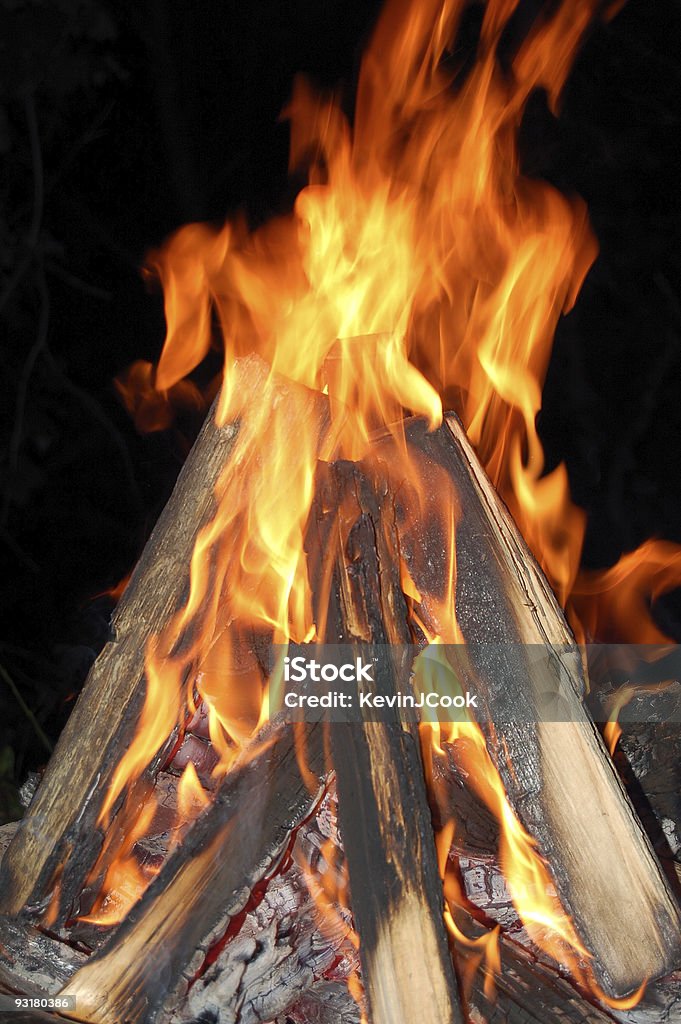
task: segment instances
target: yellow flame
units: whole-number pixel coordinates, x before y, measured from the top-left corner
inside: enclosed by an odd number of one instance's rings
[[[535,426],[554,328],[560,313],[570,307],[597,249],[581,203],[521,174],[517,150],[518,124],[531,91],[542,86],[555,105],[582,36],[599,5],[596,0],[565,1],[535,24],[515,53],[511,75],[501,69],[498,44],[515,5],[496,0],[487,3],[476,63],[456,89],[442,58],[454,39],[465,0],[392,1],[385,8],[363,62],[352,128],[334,98],[320,98],[300,79],[285,114],[291,125],[291,167],[307,162],[310,182],[299,194],[293,212],[252,233],[238,220],[220,228],[186,225],[148,263],[164,287],[167,338],[156,372],[140,371],[121,387],[138,412],[146,394],[168,396],[206,356],[218,323],[226,359],[217,421],[241,420],[238,449],[217,484],[215,517],[199,532],[192,560],[187,604],[150,647],[147,670],[149,698],[140,735],[120,766],[106,804],[104,820],[127,781],[139,774],[192,704],[195,673],[220,636],[225,678],[229,676],[230,623],[270,634],[278,643],[314,638],[303,542],[318,457],[366,458],[373,431],[386,429],[402,442],[400,422],[406,411],[423,416],[432,427],[442,420],[442,396],[456,393],[468,433],[563,599],[575,578],[584,519],[570,504],[564,467],[543,478],[543,453]],[[262,355],[275,373],[328,398],[332,425],[321,453],[318,424],[297,413],[292,392],[284,402],[271,378],[253,403],[242,392],[234,357],[252,352]],[[250,693],[261,712],[236,721],[223,692],[208,697],[227,739],[218,742],[225,770],[262,712],[265,690],[255,679]],[[453,622],[451,586],[430,597],[429,618]],[[449,577],[455,578],[454,522],[441,524],[448,546]],[[410,457],[401,443],[401,467],[410,477]],[[165,709],[155,698],[162,673]]]
[[[158,870],[150,865],[141,865],[136,857],[133,849],[138,840],[147,834],[157,808],[153,799],[147,802],[134,825],[126,835],[122,849],[108,867],[94,910],[90,913],[79,918],[79,922],[108,926],[112,926],[123,920],[132,906],[136,903]]]
[[[570,949],[584,957],[589,957],[575,931],[572,923],[560,906],[547,867],[537,852],[535,841],[522,826],[508,800],[502,780],[490,756],[481,728],[462,713],[462,721],[422,723],[421,728],[425,746],[431,745],[436,755],[444,756],[443,743],[457,743],[458,756],[466,771],[469,784],[500,823],[500,864],[515,906],[532,940],[560,962],[571,956]],[[421,654],[415,663],[415,690],[433,690],[455,696],[460,692],[458,681],[436,643]],[[447,835],[445,830],[441,835],[441,841],[446,843]],[[441,847],[441,869],[443,864]]]
[[[585,518],[570,502],[565,466],[544,477],[544,454],[535,425],[556,322],[571,307],[597,250],[582,202],[521,174],[517,132],[530,93],[543,87],[554,110],[581,40],[600,0],[562,0],[536,20],[506,67],[499,57],[499,42],[517,5],[515,0],[487,0],[474,66],[458,78],[451,50],[466,0],[389,0],[362,63],[352,128],[334,98],[319,97],[300,79],[286,112],[291,125],[291,167],[308,164],[309,178],[291,213],[252,233],[238,220],[219,229],[198,225],[184,226],[149,262],[164,287],[167,338],[157,369],[138,364],[119,387],[138,421],[162,426],[173,396],[219,336],[225,359],[217,422],[240,421],[237,445],[215,488],[216,515],[200,532],[192,556],[188,601],[146,651],[147,698],[137,735],[115,774],[101,817],[104,823],[124,789],[150,762],[193,707],[197,688],[208,706],[211,734],[224,773],[267,713],[269,696],[256,671],[239,674],[239,636],[264,635],[278,643],[313,641],[321,628],[312,616],[304,541],[318,458],[371,459],[370,439],[377,430],[393,434],[403,483],[434,520],[444,549],[442,585],[438,593],[422,594],[403,565],[402,581],[424,634],[432,643],[461,642],[454,610],[458,501],[447,481],[435,503],[413,465],[399,425],[407,412],[423,416],[432,428],[442,420],[442,400],[455,403],[479,455],[563,602],[574,592]],[[545,867],[509,806],[478,729],[455,722],[442,735],[466,743],[475,760],[474,783],[502,824],[502,860],[518,910],[537,941],[546,928],[580,955],[584,952],[552,895]],[[255,397],[244,394],[236,358],[254,352],[265,358],[273,374]],[[588,620],[581,597],[602,598],[604,583],[581,575],[570,615]],[[322,438],[304,389],[310,389],[330,413],[327,435]],[[190,387],[176,394],[181,403],[195,400]],[[276,381],[295,381],[284,398]]]

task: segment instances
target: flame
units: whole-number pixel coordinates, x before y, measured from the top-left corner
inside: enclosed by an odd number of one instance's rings
[[[526,102],[535,89],[544,89],[554,112],[581,40],[592,19],[603,11],[600,0],[564,0],[541,12],[516,50],[501,57],[504,33],[517,8],[517,0],[487,0],[473,68],[457,67],[453,45],[466,0],[389,0],[362,63],[352,127],[334,97],[319,97],[300,79],[285,114],[291,125],[291,168],[308,167],[310,183],[299,193],[293,212],[252,232],[239,220],[220,228],[186,225],[148,263],[163,285],[168,335],[157,367],[136,363],[119,387],[140,428],[157,429],[169,422],[173,402],[197,404],[196,388],[187,378],[217,344],[225,351],[217,423],[240,422],[236,446],[215,487],[215,515],[199,532],[191,561],[188,598],[146,650],[147,695],[138,733],[119,765],[102,811],[102,825],[132,780],[166,749],[201,697],[208,709],[211,739],[221,758],[218,773],[227,772],[267,713],[269,695],[256,665],[240,665],[241,637],[261,634],[280,644],[315,641],[322,631],[312,612],[303,542],[319,458],[371,459],[370,439],[377,430],[393,434],[400,472],[425,506],[427,501],[401,432],[404,413],[420,414],[434,428],[442,419],[442,400],[456,407],[481,459],[560,598],[589,632],[605,614],[617,622],[645,605],[646,585],[656,593],[673,584],[663,549],[652,576],[628,565],[611,571],[613,583],[632,582],[625,610],[612,595],[609,577],[577,576],[586,518],[571,502],[565,466],[545,475],[544,453],[535,425],[556,322],[573,304],[597,250],[583,203],[521,173],[517,137]],[[576,962],[585,952],[553,895],[545,866],[509,806],[480,732],[469,723],[453,723],[433,731],[436,752],[444,739],[465,743],[473,782],[502,825],[501,857],[518,910],[535,941]],[[456,502],[443,500],[444,592],[422,595],[403,564],[402,585],[423,616],[422,631],[431,644],[463,641],[454,609]],[[271,369],[254,402],[243,388],[238,358],[258,353]],[[325,429],[311,412],[310,393],[329,411]],[[298,385],[282,395],[282,380]]]
[[[167,679],[167,668],[164,672],[158,661],[154,643],[147,647],[146,660],[147,693],[136,735],[130,747],[119,761],[108,790],[100,814],[100,820],[106,822],[124,787],[129,781],[138,777],[142,773],[158,750],[171,733],[176,723],[172,705],[167,698],[168,683],[174,683],[177,690],[177,681]]]
[[[616,719],[610,719],[605,724],[603,730],[603,738],[611,757],[614,757],[616,748],[622,733],[621,727]]]
[[[419,728],[427,782],[431,785],[435,775],[434,760],[446,758],[444,744],[457,744],[457,760],[466,774],[468,782],[499,823],[499,863],[517,912],[531,940],[557,963],[567,968],[574,980],[603,1003],[616,1010],[630,1009],[639,1003],[646,989],[647,980],[633,993],[622,999],[612,999],[599,986],[591,969],[591,956],[579,939],[572,922],[561,906],[548,867],[537,851],[535,840],[522,826],[508,800],[502,779],[490,756],[484,735],[479,725],[462,712],[460,721],[422,722]],[[493,999],[495,991],[494,979],[500,970],[499,928],[471,940],[455,923],[455,908],[468,903],[455,872],[447,869],[455,831],[455,819],[444,823],[436,837],[439,869],[445,895],[445,922],[455,940],[473,952],[464,971],[464,984],[470,986],[476,969],[484,973],[484,992],[488,999]],[[446,657],[441,641],[436,637],[414,662],[414,690],[435,690],[455,696],[461,692],[457,679]],[[613,707],[611,718],[616,718],[622,708],[641,688],[623,686]],[[654,692],[670,684],[664,683],[647,688]]]
[[[638,691],[638,687],[634,685],[629,684],[621,687],[616,693],[609,710],[608,720],[605,724],[603,730],[603,737],[611,756],[614,756],[616,747],[622,734],[622,729],[618,720],[620,714],[623,708],[631,701]]]
[[[627,641],[642,644],[667,644],[672,642],[652,619],[651,606],[657,598],[681,586],[681,546],[667,541],[652,539],[645,542],[634,551],[624,554],[613,567],[604,571],[584,570],[579,574],[572,597],[571,606],[580,636],[595,637],[607,642]]]
[[[537,852],[533,838],[524,830],[507,800],[502,781],[489,756],[483,735],[476,723],[422,724],[422,743],[432,746],[436,756],[444,756],[443,743],[459,743],[458,757],[467,769],[469,781],[500,823],[500,865],[519,916],[532,941],[557,963],[568,969],[574,981],[610,1008],[623,1011],[639,1005],[647,986],[647,979],[630,995],[620,999],[609,997],[597,983],[590,967],[590,955],[580,942],[571,921],[560,905],[547,867]],[[458,926],[454,918],[455,908],[467,903],[456,874],[447,870],[447,857],[454,834],[454,822],[448,822],[438,836],[438,857],[445,898],[445,922],[454,939],[475,954],[466,960],[463,974],[465,992],[470,988],[475,970],[482,970],[484,976],[483,989],[487,998],[493,1001],[495,994],[495,977],[501,972],[500,926],[471,940]]]
[[[622,728],[619,722],[619,717],[623,709],[637,696],[644,694],[653,694],[661,692],[673,684],[674,680],[665,680],[658,683],[648,685],[632,684],[625,684],[615,691],[610,698],[608,720],[603,727],[603,737],[611,756],[614,756],[617,745],[622,734]],[[656,651],[654,655],[659,656],[660,652]]]
[[[205,407],[205,400],[197,387],[189,381],[178,381],[169,391],[159,391],[156,386],[157,378],[151,363],[140,360],[131,365],[128,369],[116,382],[116,388],[126,408],[133,419],[138,430],[144,433],[165,430],[172,422],[178,410],[182,408],[199,411]]]
[[[589,954],[581,944],[570,920],[560,906],[548,870],[536,850],[536,843],[519,822],[508,800],[502,780],[489,754],[484,736],[479,726],[462,715],[462,721],[421,723],[421,734],[424,747],[433,751],[425,757],[445,757],[443,743],[457,743],[458,759],[466,772],[469,783],[500,824],[500,864],[515,906],[531,939],[558,962],[567,964],[574,970],[579,970],[578,957],[588,958]],[[415,690],[437,688],[440,693],[449,691],[452,696],[459,692],[458,683],[439,644],[435,643],[425,650],[415,662]],[[439,846],[441,871],[446,863],[448,833],[443,829]],[[451,903],[459,903],[459,893],[454,892]],[[448,896],[446,874],[444,895]],[[457,937],[461,939],[461,933],[455,930]]]
[[[457,744],[457,760],[465,772],[468,782],[499,823],[499,863],[516,910],[531,940],[557,963],[567,968],[575,981],[611,1009],[626,1010],[638,1005],[646,989],[646,979],[635,992],[621,999],[610,998],[599,986],[591,969],[591,956],[580,941],[572,922],[559,903],[548,867],[537,851],[534,839],[522,826],[508,800],[502,779],[490,756],[482,729],[462,713],[462,721],[421,722],[420,734],[427,781],[432,784],[434,759],[446,758],[444,744]],[[445,822],[436,836],[439,872],[442,879],[445,901],[445,922],[454,939],[475,954],[467,958],[463,980],[465,986],[471,986],[475,970],[483,970],[485,995],[492,1001],[495,994],[494,980],[501,970],[498,926],[474,939],[468,937],[455,922],[455,908],[468,904],[457,875],[447,867],[455,832],[455,819]],[[455,695],[460,692],[457,681],[437,638],[420,654],[415,663],[415,687]],[[621,709],[642,688],[625,686],[618,692],[610,718],[615,720]],[[666,682],[647,688],[654,693],[670,684]]]
[[[465,5],[462,0],[429,0],[415,4],[396,0],[386,6],[362,65],[352,130],[334,98],[319,99],[301,79],[284,114],[291,122],[291,168],[308,163],[310,184],[299,194],[292,217],[276,220],[250,236],[242,223],[227,224],[221,231],[194,224],[181,229],[149,263],[163,283],[168,333],[149,401],[172,390],[199,364],[212,344],[211,316],[219,319],[228,368],[234,356],[257,350],[275,371],[319,391],[331,390],[334,420],[342,419],[338,451],[347,458],[362,457],[371,428],[398,420],[402,409],[422,414],[434,425],[441,417],[440,395],[455,399],[468,433],[562,601],[566,600],[576,576],[585,518],[570,502],[565,467],[543,477],[544,456],[535,425],[555,327],[560,314],[571,307],[597,250],[581,200],[568,200],[545,183],[522,177],[517,150],[517,129],[531,91],[544,87],[554,110],[581,38],[600,5],[594,0],[559,4],[552,16],[539,17],[504,73],[499,56],[500,39],[517,5],[506,0],[489,0],[482,25],[476,63],[462,83],[444,64]],[[137,398],[143,408],[148,374]],[[225,400],[220,418],[231,413]]]
[[[212,319],[218,319],[226,366],[220,421],[231,417],[229,373],[234,357],[257,350],[278,373],[331,396],[338,455],[360,459],[372,428],[398,420],[404,408],[439,423],[442,395],[458,409],[472,442],[581,638],[588,631],[601,584],[607,589],[609,579],[577,574],[587,518],[571,501],[565,465],[544,474],[544,453],[535,425],[556,322],[573,304],[597,250],[583,203],[520,173],[517,131],[529,95],[543,87],[554,112],[582,37],[601,6],[596,0],[565,1],[538,17],[504,72],[499,53],[502,35],[518,4],[504,0],[488,0],[475,64],[465,77],[452,70],[451,48],[465,4],[460,0],[393,1],[386,6],[362,65],[352,130],[334,98],[318,98],[301,78],[284,115],[291,123],[291,168],[307,165],[310,183],[299,195],[292,215],[273,221],[251,235],[241,221],[216,229],[203,225],[186,225],[149,259],[149,270],[162,281],[168,332],[158,368],[137,362],[119,386],[140,427],[154,430],[168,423],[173,405],[197,404],[196,388],[186,378],[216,342]],[[619,639],[644,641],[632,615]]]
[[[107,596],[117,603],[124,594],[132,575],[132,572],[128,572],[120,581],[111,587],[96,594],[95,598]]]
[[[125,918],[130,908],[135,904],[159,869],[149,865],[141,865],[135,854],[134,847],[138,840],[147,834],[156,810],[155,800],[147,801],[134,825],[126,834],[122,849],[109,865],[95,907],[91,913],[79,917],[79,921],[108,927],[117,924]]]
[[[177,812],[180,820],[185,823],[191,821],[196,817],[211,803],[200,781],[193,763],[189,761],[184,770],[178,786],[177,797]]]
[[[481,968],[485,977],[483,985],[485,996],[491,1000],[495,995],[494,979],[500,973],[501,963],[499,943],[500,929],[498,925],[474,939],[469,938],[456,924],[453,908],[465,905],[466,899],[463,894],[457,876],[447,870],[449,853],[453,842],[455,831],[455,822],[451,818],[442,827],[436,835],[436,847],[439,873],[442,880],[445,898],[444,919],[447,927],[456,942],[472,952],[466,959],[462,969],[464,994],[467,996],[470,992],[475,974]],[[426,729],[422,728],[421,738],[424,742],[424,755],[429,762],[432,758],[433,748]]]

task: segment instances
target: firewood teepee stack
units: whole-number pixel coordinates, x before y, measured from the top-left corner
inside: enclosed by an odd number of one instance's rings
[[[457,613],[468,640],[467,656],[455,667],[478,700],[489,752],[520,822],[533,836],[603,992],[620,997],[677,967],[681,945],[677,904],[591,721],[582,707],[580,661],[553,595],[479,465],[456,419],[449,417],[434,434],[418,418],[406,423],[407,444],[418,453],[419,472],[432,483],[425,506],[410,508],[409,489],[400,486],[392,437],[377,438],[371,467],[345,462],[320,464],[306,543],[317,617],[325,622],[325,642],[347,644],[368,658],[374,644],[395,652],[379,664],[374,690],[388,696],[409,680],[410,618],[400,579],[401,557],[420,595],[441,593],[446,572],[437,538],[435,504],[457,504]],[[76,996],[78,1018],[95,1022],[192,1020],[181,1012],[190,999],[196,1013],[197,983],[221,946],[227,955],[254,892],[264,890],[335,774],[340,825],[367,1010],[374,1024],[416,1019],[462,1021],[464,1017],[443,918],[442,890],[416,726],[394,719],[359,723],[271,723],[254,742],[256,748],[224,778],[209,806],[166,858],[153,882],[119,925],[102,931],[99,948],[63,973],[56,973],[48,990]],[[86,883],[105,839],[98,815],[111,778],[138,725],[146,684],[141,652],[186,592],[189,557],[197,532],[210,515],[214,479],[227,461],[234,476],[249,473],[249,407],[259,398],[288,404],[292,416],[316,416],[321,441],[329,422],[322,398],[288,382],[270,380],[265,365],[251,357],[237,368],[243,400],[241,420],[218,428],[210,414],[115,614],[112,640],[98,658],[38,791],[2,862],[2,911],[15,924],[9,933],[15,958],[26,954],[49,904],[51,934],[68,934],[68,922],[87,909]],[[547,694],[547,670],[528,655],[529,645],[545,646],[551,687],[570,708],[565,721],[546,721],[539,703]],[[175,733],[136,781],[136,799],[143,804],[177,740]],[[281,990],[291,999],[314,987],[314,975],[297,990],[282,971]],[[116,853],[116,812],[106,835],[109,857]],[[218,1019],[243,1019],[227,1001]],[[321,583],[332,550],[331,585]],[[258,988],[238,997],[257,1003]],[[3,967],[5,982],[12,974],[11,955]],[[250,951],[254,963],[266,953],[256,947]]]
[[[554,583],[553,550],[541,530],[549,482],[573,566],[579,561],[582,515],[570,504],[565,466],[547,477],[536,422],[555,324],[573,302],[597,250],[583,204],[521,174],[516,136],[528,98],[540,88],[554,106],[589,20],[604,8],[594,0],[550,4],[518,40],[515,2],[487,0],[474,61],[453,71],[464,0],[389,0],[363,62],[352,125],[339,105],[298,81],[289,107],[292,167],[308,164],[310,180],[290,214],[250,234],[243,224],[185,226],[151,260],[165,288],[167,339],[157,368],[138,363],[119,387],[133,413],[150,390],[165,402],[221,336],[226,358],[217,397],[112,619],[111,638],[95,663],[33,799],[0,863],[0,992],[35,1000],[25,1021],[65,1018],[98,1024],[438,1024],[605,1022],[640,999],[642,986],[681,968],[681,916],[674,894],[584,705],[581,659],[555,596],[469,443],[469,437]],[[349,686],[353,717],[290,715],[277,704],[286,649],[321,657],[337,645],[374,670]],[[493,886],[509,888],[525,947],[499,935],[467,894],[464,860],[476,846],[493,864]],[[471,720],[420,723],[407,701],[426,686],[434,665],[470,702]],[[466,425],[442,410],[451,395]]]

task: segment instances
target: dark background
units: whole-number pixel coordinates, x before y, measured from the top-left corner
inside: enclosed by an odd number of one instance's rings
[[[350,103],[361,51],[380,6],[371,0],[272,0],[184,2],[129,0],[0,0],[0,322],[0,482],[0,820],[17,812],[15,787],[29,769],[44,763],[106,632],[112,599],[99,595],[128,573],[169,493],[196,424],[185,420],[164,434],[139,436],[119,401],[112,381],[134,358],[157,359],[164,332],[161,296],[140,275],[145,253],[184,221],[223,218],[242,208],[254,224],[291,206],[296,185],[287,179],[288,130],[278,119],[296,72],[305,71],[320,87],[343,83]],[[524,169],[586,199],[602,250],[574,311],[559,326],[539,423],[550,466],[567,461],[574,499],[590,513],[585,564],[604,567],[652,534],[681,541],[679,449],[681,442],[680,169],[681,5],[675,0],[631,0],[611,23],[594,25],[569,81],[558,120],[548,112],[543,95],[533,96],[521,131]],[[453,61],[464,61],[472,51],[481,9],[471,6]],[[678,619],[678,599],[662,610],[669,630]],[[546,4],[522,2],[520,19],[529,20]]]

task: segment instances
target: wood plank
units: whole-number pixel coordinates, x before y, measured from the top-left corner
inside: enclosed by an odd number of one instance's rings
[[[56,877],[60,879],[58,924],[65,919],[102,847],[103,833],[95,825],[118,762],[134,736],[145,696],[144,662],[147,640],[157,635],[186,601],[191,557],[198,531],[215,515],[214,487],[228,460],[235,474],[247,474],[257,453],[251,443],[252,426],[248,403],[256,410],[264,402],[282,402],[290,411],[291,438],[300,419],[323,421],[328,411],[323,397],[291,383],[270,379],[268,366],[254,356],[236,364],[234,390],[239,399],[237,421],[218,427],[215,421],[215,403],[178,477],[175,488],[152,534],[113,617],[111,640],[96,660],[83,691],[57,745],[38,791],[5,858],[0,875],[0,913],[40,916],[46,908]],[[146,795],[145,778],[140,779],[138,802],[142,804]],[[162,758],[158,757],[150,767],[152,774]]]
[[[416,723],[404,727],[395,709],[389,720],[331,723],[332,760],[336,772],[340,826],[348,864],[354,925],[359,936],[363,983],[372,1024],[419,1020],[425,1024],[460,1024],[463,1019],[443,918],[442,884],[438,872],[431,817],[426,795]],[[400,586],[397,538],[385,487],[371,483],[355,464],[332,464],[318,484],[319,531],[318,550],[336,556],[326,612],[326,641],[350,645],[354,654],[369,664],[378,647],[389,653],[375,662],[374,683],[362,683],[362,688],[387,697],[408,686],[411,657],[406,607]],[[312,581],[324,578],[310,558]]]
[[[437,521],[443,503],[451,502],[456,511],[457,574],[455,611],[467,645],[446,649],[463,686],[479,697],[478,717],[491,755],[516,813],[550,867],[561,902],[571,916],[580,939],[593,956],[593,969],[599,984],[609,996],[623,996],[637,989],[644,979],[663,976],[681,962],[681,925],[679,908],[581,698],[583,683],[578,652],[563,616],[544,577],[480,465],[457,419],[450,416],[439,430],[428,434],[424,423],[412,419],[406,431],[411,450],[420,454],[425,498],[400,539],[400,547],[421,594],[435,593],[443,574],[442,547],[427,532],[427,522]],[[448,623],[437,623],[437,609],[424,598],[423,614],[431,613],[434,631],[447,634]],[[386,467],[396,464],[390,443],[384,441]],[[534,655],[541,648],[547,653],[540,663]]]

